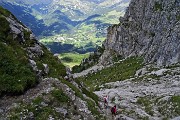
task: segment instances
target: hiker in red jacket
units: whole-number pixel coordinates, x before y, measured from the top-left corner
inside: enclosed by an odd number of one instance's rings
[[[104,107],[107,108],[108,106],[108,98],[107,94],[104,98]]]
[[[116,105],[113,105],[115,106],[111,108],[112,117],[115,117],[116,116],[117,108],[116,110]]]

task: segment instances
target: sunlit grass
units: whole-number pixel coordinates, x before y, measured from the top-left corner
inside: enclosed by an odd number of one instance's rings
[[[88,57],[89,55],[89,53],[84,54],[74,53],[63,53],[59,55],[59,57],[64,65],[67,66],[69,66],[71,68],[76,65],[79,65],[83,59]]]

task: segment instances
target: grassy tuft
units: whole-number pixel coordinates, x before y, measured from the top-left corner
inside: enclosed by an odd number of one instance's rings
[[[155,11],[162,11],[163,9],[163,7],[161,3],[157,2],[156,1],[154,7]]]
[[[158,110],[162,115],[164,115],[165,118],[171,118],[175,116],[179,116],[180,114],[180,96],[173,96],[168,100],[166,101],[162,101],[158,103],[158,107],[159,105]]]
[[[145,111],[149,114],[153,116],[154,112],[152,110],[152,103],[149,99],[149,98],[144,97],[140,97],[137,101],[137,103],[145,107]]]

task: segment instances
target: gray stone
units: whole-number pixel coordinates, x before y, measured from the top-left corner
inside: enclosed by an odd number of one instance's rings
[[[42,56],[44,53],[42,50],[41,46],[40,46],[37,44],[36,43],[34,47],[28,47],[28,50],[32,53],[38,56]]]
[[[180,86],[180,81],[175,81],[172,83],[172,87],[176,87]]]
[[[3,113],[5,111],[2,109],[0,109],[0,113]]]
[[[170,120],[180,120],[180,116],[176,117]]]
[[[29,114],[28,114],[31,119],[35,117],[34,116],[33,112],[29,112]]]
[[[161,69],[157,71],[153,71],[150,73],[158,76],[161,76],[170,69]]]
[[[44,102],[41,102],[41,104],[43,107],[47,107],[49,105]]]
[[[29,60],[30,64],[34,71],[38,71],[38,69],[35,61],[30,59]]]
[[[137,70],[135,76],[138,76],[146,74],[148,72],[146,68],[142,68],[142,69]]]
[[[170,96],[166,96],[162,98],[157,102],[161,102],[168,101],[171,97]]]
[[[43,64],[44,67],[44,71],[47,75],[49,72],[49,68],[47,64]]]
[[[121,119],[119,120],[136,120],[134,119],[124,115],[120,116]]]
[[[30,34],[30,38],[31,40],[36,39],[34,34]]]
[[[12,31],[12,32],[16,34],[20,34],[21,32],[18,28],[12,25],[10,26]]]
[[[135,99],[130,99],[131,103],[136,103],[137,101],[137,99],[133,98]]]

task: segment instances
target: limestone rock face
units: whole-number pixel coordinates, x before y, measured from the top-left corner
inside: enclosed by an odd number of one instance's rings
[[[108,33],[107,38],[104,43],[105,49],[110,51],[112,50],[121,55],[125,58],[129,56],[144,56],[145,62],[148,63],[155,63],[158,65],[167,65],[175,63],[180,62],[180,10],[179,8],[180,4],[180,0],[132,0],[129,7],[126,12],[124,17],[119,18],[120,22],[118,25],[114,25],[108,28]],[[104,60],[101,58],[100,62]],[[106,56],[105,54],[104,52],[104,56]]]

